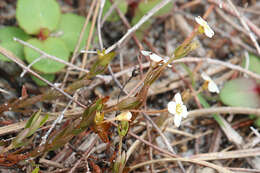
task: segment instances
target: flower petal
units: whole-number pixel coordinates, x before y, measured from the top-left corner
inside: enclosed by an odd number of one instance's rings
[[[132,117],[132,113],[129,111],[125,111],[123,112],[116,117],[115,116],[115,120],[122,121],[130,121]]]
[[[217,86],[213,80],[211,80],[208,85],[208,90],[213,93],[219,93],[219,90]]]
[[[167,106],[168,109],[168,113],[169,112],[172,114],[176,114],[176,103],[174,101],[170,101]]]
[[[152,53],[150,56],[150,59],[156,62],[159,62],[163,60],[163,58],[156,54]]]
[[[195,21],[200,25],[203,27],[205,35],[210,38],[212,38],[213,34],[214,36],[214,31],[213,31],[205,20],[199,16],[197,17],[195,17]]]
[[[178,128],[180,126],[182,118],[180,115],[175,115],[174,118],[174,123]]]
[[[152,53],[153,52],[147,51],[142,50],[142,52],[141,50],[142,55],[146,56],[150,56]]]
[[[202,71],[201,76],[205,81],[211,81],[211,78],[204,72],[203,73]]]
[[[188,114],[187,107],[184,105],[182,105],[182,111],[181,116],[184,118],[186,118]]]
[[[180,93],[176,93],[174,97],[176,103],[179,104],[183,104],[182,100],[181,95]]]
[[[199,16],[194,18],[196,19],[195,20],[199,25],[204,26],[205,22],[204,19],[203,19]]]
[[[170,64],[167,65],[169,68],[173,66]],[[164,63],[167,63],[168,60],[163,60]]]
[[[214,34],[214,32],[209,26],[204,28],[205,32],[205,35],[210,38],[212,38]]]

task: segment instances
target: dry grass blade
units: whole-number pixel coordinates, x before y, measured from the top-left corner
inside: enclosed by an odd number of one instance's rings
[[[193,163],[204,166],[212,168],[222,173],[231,173],[233,172],[225,168],[208,162],[200,160],[193,159],[181,158],[162,158],[164,159],[153,160],[141,163],[135,165],[130,167],[130,169],[131,171],[138,168],[148,165],[157,163],[162,162],[177,162],[175,161],[188,162]]]
[[[192,158],[190,159],[203,160],[214,160],[229,159],[242,158],[251,157],[260,156],[260,149],[259,147],[257,148],[249,149],[245,149],[234,151],[223,152],[209,153],[195,155],[189,158]]]

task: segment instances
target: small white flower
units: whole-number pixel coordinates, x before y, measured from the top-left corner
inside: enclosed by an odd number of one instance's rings
[[[163,61],[165,64],[167,62],[169,58],[168,59],[164,59],[158,55],[154,53],[147,51],[142,50],[142,52],[141,50],[142,55],[146,56],[150,56],[149,57],[152,61],[157,62]],[[171,67],[170,63],[168,66],[169,67]]]
[[[212,38],[212,37],[214,34],[214,32],[210,27],[206,21],[199,16],[197,17],[195,17],[195,21],[201,26],[203,27],[205,35],[210,38]]]
[[[217,86],[213,80],[204,72],[202,72],[201,76],[204,80],[208,82],[208,90],[213,93],[219,93],[219,90]]]
[[[183,104],[182,99],[180,93],[178,93],[174,95],[175,103],[174,101],[170,101],[167,106],[168,108],[168,112],[172,114],[174,114],[174,122],[177,127],[179,127],[181,123],[182,117],[185,118],[186,118],[188,114],[187,107],[184,105]]]
[[[122,121],[130,121],[132,117],[132,113],[129,111],[125,111],[123,112],[116,117],[115,116],[115,120]]]

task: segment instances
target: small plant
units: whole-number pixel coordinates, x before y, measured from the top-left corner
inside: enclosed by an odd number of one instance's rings
[[[230,80],[222,86],[218,80],[214,81],[209,70],[199,69],[201,65],[191,69],[187,64],[197,62],[213,62],[249,74],[260,80],[259,71],[259,58],[251,54],[244,64],[252,73],[236,65],[209,58],[184,57],[199,47],[199,43],[196,37],[203,33],[210,38],[214,37],[214,32],[203,18],[197,16],[193,22],[197,25],[191,34],[179,45],[175,49],[169,57],[162,57],[152,52],[144,50],[143,46],[139,46],[138,56],[140,63],[139,68],[128,67],[122,71],[125,62],[120,59],[120,71],[113,72],[110,65],[116,54],[114,44],[107,49],[103,49],[101,26],[98,30],[100,50],[95,51],[93,62],[85,69],[80,69],[87,74],[78,79],[69,81],[61,88],[55,84],[49,83],[50,87],[40,94],[32,95],[27,93],[26,87],[22,88],[21,97],[10,100],[0,105],[0,114],[4,116],[4,112],[8,111],[31,116],[26,122],[14,131],[21,130],[13,139],[0,141],[1,150],[0,155],[0,166],[9,167],[20,166],[29,166],[29,172],[39,173],[46,163],[51,166],[48,171],[62,171],[77,172],[84,171],[125,173],[144,166],[147,167],[137,171],[154,170],[165,170],[167,162],[173,162],[175,170],[177,163],[182,172],[186,172],[187,164],[183,165],[185,161],[214,168],[219,172],[230,173],[227,168],[208,162],[209,155],[205,153],[196,154],[202,145],[196,142],[196,150],[189,150],[183,147],[175,153],[169,132],[176,133],[177,145],[188,146],[193,143],[188,141],[206,137],[210,134],[217,133],[211,137],[214,142],[208,149],[215,145],[217,137],[220,131],[207,130],[203,127],[206,123],[211,128],[214,121],[193,121],[197,116],[212,115],[230,142],[234,142],[238,148],[244,143],[233,127],[220,115],[227,113],[245,113],[252,112],[258,115],[258,110],[254,109],[260,107],[260,89],[259,82],[246,76]],[[12,27],[6,27],[0,30],[5,36],[0,37],[6,40],[6,45],[1,42],[0,53],[13,60],[27,72],[34,74],[33,79],[39,85],[44,85],[39,78],[38,73],[50,81],[55,80],[55,73],[60,72],[66,64],[78,70],[73,64],[67,63],[72,52],[75,58],[76,50],[84,48],[90,27],[82,36],[82,42],[78,43],[79,35],[85,22],[84,18],[71,13],[61,14],[59,4],[54,0],[18,0],[17,9],[17,18],[20,28]],[[160,110],[150,109],[148,98],[151,90],[156,91],[153,87],[160,83],[166,83],[159,80],[169,76],[170,71],[178,75],[181,82],[181,91],[174,90],[175,96],[169,94],[156,104]],[[170,0],[149,0],[131,1],[119,0],[119,9],[125,14],[127,4],[137,12],[132,16],[133,22],[138,16],[138,10],[158,14],[168,13],[171,8]],[[111,3],[107,1],[91,1],[91,7],[95,10],[89,12],[99,27],[102,20],[102,8],[105,4],[103,14],[111,7]],[[106,84],[113,81],[117,84],[119,96],[116,98],[114,93],[100,92],[96,86]],[[118,49],[122,48],[121,41],[135,32],[131,27],[123,38],[115,44]],[[229,151],[224,151],[218,159],[235,159],[235,154],[231,155]],[[221,101],[226,105],[253,108],[248,111],[243,112],[243,108],[219,107]],[[21,62],[12,57],[6,49],[18,56],[29,64],[27,67]],[[170,3],[157,13],[151,8],[160,3],[161,7],[165,3]],[[171,83],[175,83],[175,79],[164,84],[168,91],[173,89]],[[131,81],[135,77],[134,86],[132,90],[124,89]],[[121,80],[122,75],[132,71],[132,76],[125,80]],[[178,73],[177,62],[181,64],[186,73]],[[63,63],[48,59],[49,55],[58,57]],[[118,16],[113,13],[109,18],[110,22],[118,20]],[[143,144],[147,145],[146,149],[135,153]],[[47,163],[48,158],[58,162],[54,165]],[[75,162],[64,169],[62,163]],[[178,152],[186,152],[191,156],[185,157]],[[142,57],[146,59],[149,63],[143,65]],[[36,104],[46,102],[56,106]],[[167,149],[161,148],[161,141],[166,145]],[[158,152],[165,158],[155,157]],[[247,156],[257,156],[251,151]],[[19,38],[18,42],[13,41],[14,36]],[[35,113],[35,107],[43,107],[39,110]],[[106,147],[101,146],[100,142],[107,143]],[[58,156],[62,156],[61,163],[57,160]],[[85,53],[82,62],[85,66]],[[139,74],[135,74],[135,70],[140,70]],[[146,119],[147,127],[142,123]],[[145,16],[141,22],[148,20]],[[220,156],[213,152],[213,156]],[[186,137],[181,141],[182,135]],[[192,110],[195,106],[198,110]],[[48,122],[48,126],[42,127]],[[164,132],[168,132],[167,138]],[[24,47],[17,42],[23,43]],[[218,142],[219,147],[223,144]],[[32,67],[33,71],[27,68]],[[53,116],[48,120],[49,115]],[[13,48],[17,48],[18,53]],[[191,151],[195,155],[190,155]],[[224,144],[226,148],[226,140]]]
[[[59,58],[65,61],[69,61],[70,54],[74,51],[80,33],[85,21],[85,18],[72,13],[62,14],[58,3],[54,0],[18,0],[17,4],[16,17],[20,28],[14,27],[5,27],[0,29],[0,45],[12,52],[18,57],[32,65],[32,68],[41,74],[45,78],[50,81],[55,80],[55,73],[63,69],[65,65],[59,62],[47,58],[29,47],[24,47],[13,40],[14,37],[18,38],[29,43],[33,46],[48,54]],[[88,36],[90,28],[90,23],[87,27],[80,45],[81,50],[85,45],[86,40]],[[31,78],[39,85],[46,85],[45,82],[41,82],[33,77]],[[10,61],[2,55],[0,55],[0,59],[4,61]]]

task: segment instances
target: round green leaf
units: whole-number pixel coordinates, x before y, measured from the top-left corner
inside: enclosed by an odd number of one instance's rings
[[[227,105],[234,106],[241,106],[255,108],[259,108],[260,106],[260,98],[256,89],[257,87],[257,85],[255,81],[251,79],[245,78],[239,78],[226,82],[220,93],[220,98],[223,103]]]
[[[58,38],[53,38],[49,37],[49,38],[43,41],[41,41],[37,39],[32,39],[28,40],[28,44],[29,43],[47,53],[48,54],[55,56],[65,61],[68,61],[70,53],[62,39]],[[48,58],[45,58],[35,63],[32,67],[40,72],[45,73],[54,73],[59,71],[64,68],[65,65],[56,61],[52,60]],[[39,53],[32,49],[28,47],[24,47],[25,57],[28,63],[31,63],[42,55]]]
[[[26,33],[31,34],[37,34],[39,33],[41,29],[47,29],[51,31],[53,31],[57,26],[59,22],[61,13],[60,8],[58,4],[55,0],[18,0],[16,12],[16,17],[18,21],[20,27],[24,29]]]
[[[63,33],[61,37],[65,42],[69,50],[72,52],[74,51],[76,45],[80,35],[82,29],[85,21],[85,18],[81,16],[75,15],[77,14],[68,13],[67,14],[63,14],[61,17],[61,20],[57,30],[62,32]],[[89,23],[86,28],[85,32],[80,45],[80,49],[82,49],[85,45],[87,38],[88,37],[91,24],[92,23]]]
[[[248,68],[249,70],[254,72],[260,74],[260,57],[257,57],[257,56],[253,54],[249,54],[249,68]],[[245,60],[243,64],[244,64],[245,67]]]
[[[36,77],[32,75],[31,76],[31,77],[38,86],[47,86],[48,84]],[[55,74],[41,74],[41,78],[42,77],[47,80],[51,82],[53,82],[55,78]]]
[[[143,0],[139,3],[138,8],[132,21],[131,22],[132,25],[136,24],[139,20],[153,8],[162,1],[160,0]],[[173,6],[173,4],[171,3],[169,3],[162,8],[156,13],[155,14],[154,16],[157,16],[165,14],[170,12]]]
[[[118,5],[118,9],[123,13],[121,14],[125,14],[127,11],[128,4],[126,0],[123,0],[119,1]],[[113,11],[107,19],[108,21],[112,22],[116,21],[120,19],[119,15],[117,14],[115,10],[113,10]],[[111,2],[108,0],[105,3],[103,10],[103,18],[104,16],[107,12],[108,12],[111,7]]]
[[[16,27],[13,27],[9,26],[11,27],[6,27],[0,28],[0,46],[4,47],[5,48],[10,51],[19,58],[23,60],[24,58],[23,47],[22,45],[18,43],[13,40],[13,37],[16,37],[20,39],[25,41],[30,38],[24,31]],[[0,55],[0,60],[7,61],[11,61],[5,57],[1,53]]]

